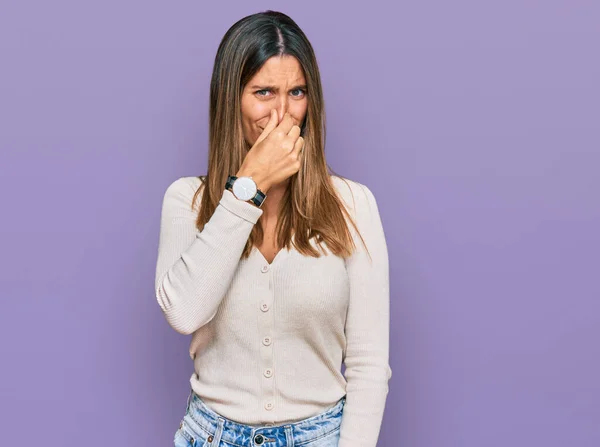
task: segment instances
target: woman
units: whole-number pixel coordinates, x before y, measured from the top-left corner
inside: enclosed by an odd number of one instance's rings
[[[175,437],[175,446],[376,446],[392,371],[388,363],[389,313],[388,252],[375,198],[365,185],[330,174],[324,155],[324,106],[319,72],[312,46],[294,21],[282,13],[269,11],[242,18],[227,31],[217,51],[211,83],[208,176],[179,178],[167,188],[163,201],[156,276],[156,298],[170,325],[181,334],[193,334],[189,351],[195,365],[187,407]]]

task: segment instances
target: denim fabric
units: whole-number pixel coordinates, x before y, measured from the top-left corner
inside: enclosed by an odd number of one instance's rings
[[[268,426],[258,426],[241,424],[227,419],[212,410],[192,391],[189,397],[185,415],[175,435],[174,442],[175,447],[324,447],[338,447],[341,419],[346,398],[344,397],[334,406],[318,415],[289,424]]]

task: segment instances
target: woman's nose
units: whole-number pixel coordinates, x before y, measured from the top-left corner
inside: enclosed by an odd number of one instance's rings
[[[288,104],[286,100],[287,99],[279,99],[279,101],[277,105],[278,116],[279,122],[281,122],[285,114],[288,110]]]

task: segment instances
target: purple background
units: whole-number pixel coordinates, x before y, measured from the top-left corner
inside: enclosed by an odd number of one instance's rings
[[[169,446],[185,409],[192,364],[187,352],[189,339],[169,328],[156,302],[153,287],[162,194],[174,178],[206,173],[209,77],[216,48],[227,28],[244,15],[271,8],[289,13],[305,31],[314,45],[322,72],[328,117],[327,159],[336,172],[368,185],[378,200],[390,251],[392,304],[391,355],[393,374],[379,445],[393,447],[600,446],[600,197],[600,88],[600,5],[594,1],[447,1],[405,3],[287,2],[112,1],[90,2],[56,0],[49,2],[3,1],[0,10],[0,130],[2,203],[0,445],[90,446]]]

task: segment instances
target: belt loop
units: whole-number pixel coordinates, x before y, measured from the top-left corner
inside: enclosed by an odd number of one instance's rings
[[[293,436],[292,429],[291,425],[285,425],[284,427],[286,438],[286,447],[294,447],[294,441]]]
[[[220,417],[218,417],[218,419],[217,428],[215,433],[213,436],[213,440],[211,444],[208,444],[214,446],[219,446],[220,444],[221,439],[224,427],[224,422],[225,422],[224,418]]]

